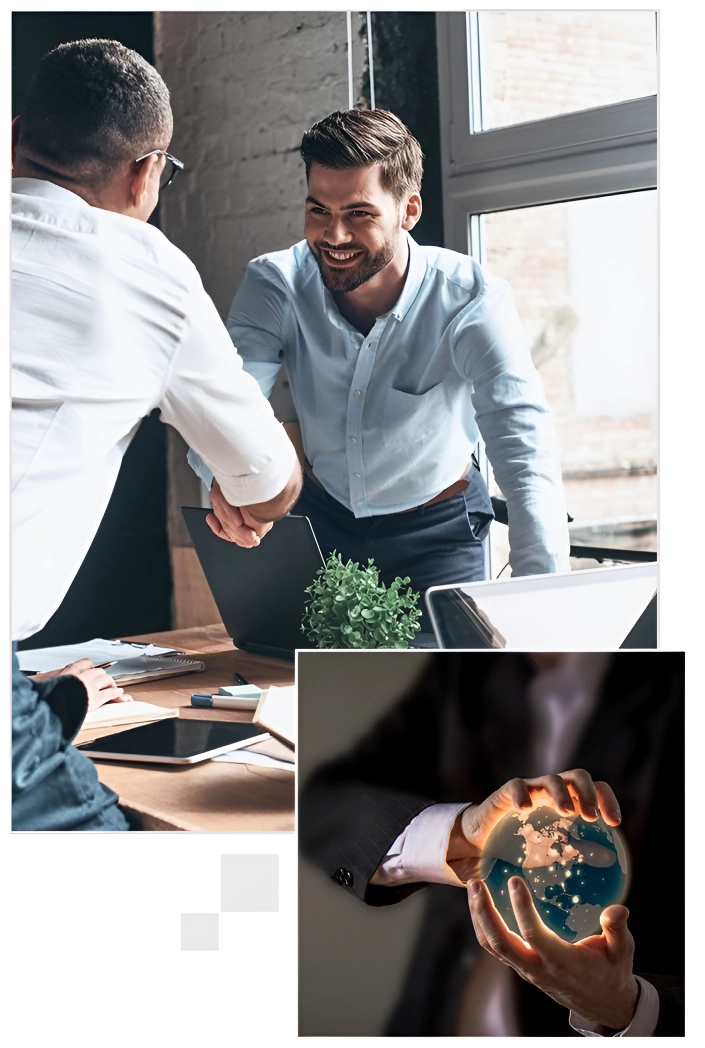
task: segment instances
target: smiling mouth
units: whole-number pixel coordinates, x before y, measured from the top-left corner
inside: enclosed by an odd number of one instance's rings
[[[353,250],[337,251],[326,248],[320,248],[321,253],[327,264],[339,267],[350,264],[364,253],[360,250]]]

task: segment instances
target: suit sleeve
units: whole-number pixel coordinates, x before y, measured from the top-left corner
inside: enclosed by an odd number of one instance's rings
[[[418,814],[437,802],[440,788],[437,771],[439,732],[439,705],[443,700],[443,685],[433,663],[411,692],[381,720],[349,754],[320,768],[303,787],[299,807],[299,830],[302,853],[345,889],[371,905],[386,905],[397,902],[423,887],[424,881],[383,887],[368,884],[372,875],[402,832]]]

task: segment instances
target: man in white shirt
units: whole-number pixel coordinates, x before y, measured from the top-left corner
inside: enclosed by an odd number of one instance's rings
[[[45,56],[34,75],[21,116],[13,123],[13,640],[18,641],[40,630],[63,599],[93,539],[113,489],[123,455],[143,418],[156,407],[201,456],[215,475],[211,528],[244,546],[256,545],[273,523],[290,509],[300,489],[300,471],[293,448],[254,380],[247,375],[192,263],[148,222],[161,190],[183,165],[166,152],[173,128],[168,90],[156,70],[134,52],[113,41],[90,40],[63,45]],[[86,711],[86,689],[76,676],[34,685],[16,671],[13,677],[13,808],[15,828],[127,829],[114,795],[99,784],[91,763],[69,744]]]

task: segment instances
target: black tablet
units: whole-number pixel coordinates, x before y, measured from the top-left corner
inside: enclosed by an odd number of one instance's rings
[[[177,764],[193,764],[267,739],[271,736],[258,724],[187,719],[177,717],[138,726],[115,733],[77,747],[88,756],[99,759]]]

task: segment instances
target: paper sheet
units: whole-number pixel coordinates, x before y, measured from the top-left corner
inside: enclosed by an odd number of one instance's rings
[[[273,768],[286,771],[294,772],[296,766],[292,763],[278,760],[267,755],[246,749],[239,749],[213,758],[213,760],[231,763],[241,763]]]
[[[270,737],[249,747],[236,750],[213,759],[234,763],[244,763],[266,767],[273,767],[282,770],[294,772],[295,768],[293,751],[277,739]]]
[[[160,655],[174,652],[173,648],[165,648],[150,644],[140,644],[96,638],[92,640],[76,644],[18,651],[17,656],[21,671],[43,672],[59,668],[84,658],[89,658],[97,665],[116,660],[131,658],[140,655]]]

